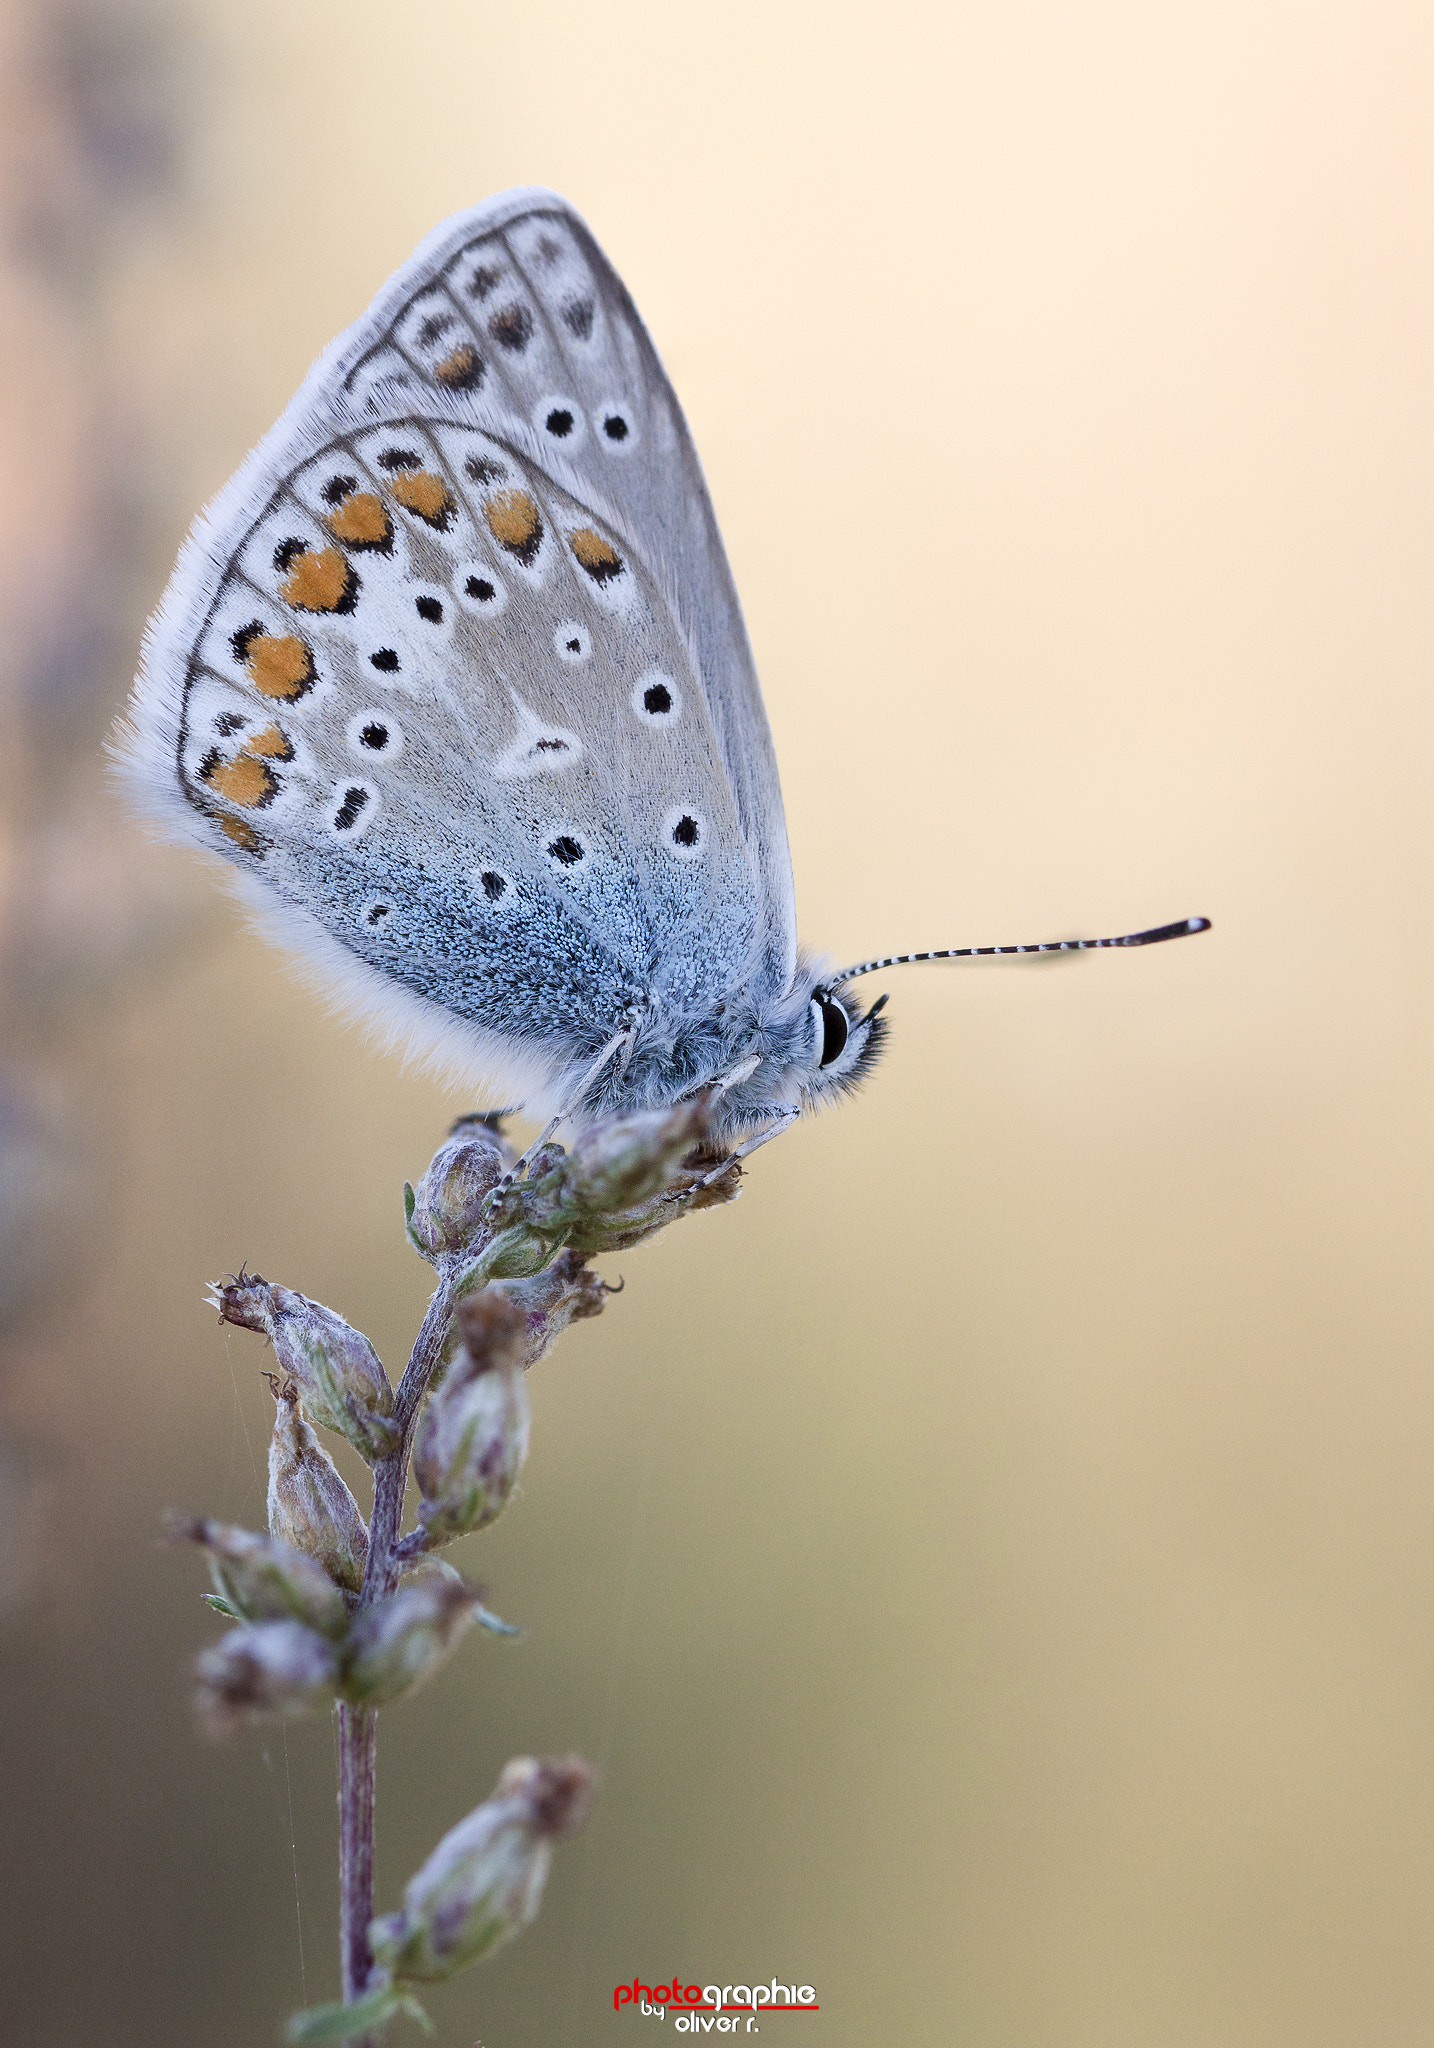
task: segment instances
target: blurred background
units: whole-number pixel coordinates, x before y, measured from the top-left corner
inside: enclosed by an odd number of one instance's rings
[[[289,979],[200,860],[147,844],[106,790],[99,751],[186,524],[280,411],[311,361],[439,218],[507,184],[554,184],[584,210],[643,309],[695,428],[748,612],[781,759],[805,940],[834,954],[1120,930],[1201,911],[1216,928],[1196,944],[1046,967],[894,973],[891,1056],[859,1100],[760,1155],[742,1199],[607,1267],[628,1290],[542,1364],[524,1498],[461,1558],[526,1637],[478,1641],[381,1727],[380,1904],[514,1753],[580,1748],[602,1769],[602,1799],[523,1941],[432,2000],[443,2043],[585,2048],[648,2024],[611,2006],[620,1979],[810,1982],[825,2041],[1028,2048],[1399,2048],[1434,2032],[1434,1395],[1428,1268],[1434,1075],[1430,785],[1434,15],[1413,0],[761,3],[515,7],[366,0],[9,0],[0,14],[4,747],[0,755],[0,1922],[5,2038],[32,2048],[239,2048],[336,1987],[332,1729],[323,1721],[207,1747],[190,1725],[188,1662],[214,1631],[195,1562],[156,1545],[165,1505],[261,1521],[269,1404],[259,1340],[217,1327],[202,1285],[243,1261],[340,1309],[399,1367],[426,1294],[399,1197],[466,1099],[371,1054]]]

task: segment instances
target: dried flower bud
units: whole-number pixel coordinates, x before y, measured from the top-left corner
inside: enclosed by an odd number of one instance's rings
[[[268,1335],[281,1370],[294,1381],[311,1420],[344,1436],[369,1462],[391,1455],[398,1445],[398,1431],[388,1419],[393,1413],[393,1391],[371,1342],[331,1310],[296,1292],[241,1272],[212,1288],[222,1320]]]
[[[462,1344],[425,1412],[414,1452],[414,1468],[422,1496],[419,1515],[430,1546],[487,1525],[500,1513],[510,1497],[528,1450],[530,1411],[524,1371],[529,1337],[528,1320],[521,1308],[493,1288],[459,1304],[455,1322]]]
[[[474,1115],[460,1120],[433,1158],[416,1189],[405,1191],[408,1236],[422,1256],[432,1261],[444,1254],[463,1251],[484,1224],[483,1200],[517,1157],[502,1134],[496,1117]]]
[[[708,1157],[711,1110],[707,1096],[697,1096],[672,1108],[607,1118],[582,1134],[569,1157],[552,1148],[552,1159],[535,1161],[532,1173],[510,1199],[531,1230],[570,1247],[579,1258],[629,1247],[667,1226],[680,1212],[671,1198],[681,1191],[689,1208],[730,1200],[739,1189],[739,1171],[699,1192],[696,1181],[715,1162]],[[499,1277],[495,1268],[484,1277]]]
[[[601,1279],[587,1267],[584,1257],[566,1247],[542,1272],[529,1279],[496,1282],[490,1291],[520,1308],[527,1322],[527,1335],[522,1362],[526,1370],[540,1359],[570,1322],[602,1313],[609,1290]]]
[[[567,1159],[567,1206],[580,1212],[612,1212],[626,1210],[668,1189],[681,1179],[680,1163],[709,1133],[710,1110],[706,1096],[698,1096],[670,1108],[608,1118],[582,1133]]]
[[[590,1805],[592,1778],[588,1766],[576,1756],[558,1760],[515,1759],[505,1767],[493,1796],[447,1833],[406,1888],[403,1910],[372,1921],[368,1934],[375,1960],[397,1980],[438,1981],[449,1977],[520,1933],[536,1917],[551,1858],[551,1840],[580,1826]]]
[[[192,1541],[207,1551],[215,1593],[241,1619],[254,1622],[294,1618],[326,1636],[342,1638],[348,1626],[348,1607],[337,1585],[317,1562],[286,1542],[215,1521],[174,1514],[166,1518],[171,1541]]]
[[[270,1376],[277,1406],[269,1453],[268,1518],[271,1535],[314,1560],[337,1585],[356,1593],[361,1589],[367,1559],[368,1531],[354,1496],[304,1416],[292,1381],[282,1384]]]
[[[457,1576],[429,1574],[409,1579],[361,1613],[353,1625],[343,1662],[343,1693],[346,1698],[359,1704],[380,1704],[397,1698],[433,1674],[476,1618],[474,1608],[482,1590]]]
[[[197,1685],[195,1703],[201,1718],[215,1735],[226,1735],[249,1719],[270,1714],[295,1714],[326,1703],[335,1690],[339,1656],[333,1644],[296,1620],[274,1620],[236,1628],[201,1653],[196,1662]]]

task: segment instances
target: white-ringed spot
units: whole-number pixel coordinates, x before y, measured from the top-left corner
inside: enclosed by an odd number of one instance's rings
[[[633,411],[625,399],[615,398],[595,409],[593,414],[594,432],[599,443],[608,453],[625,454],[630,452],[637,443],[637,435]]]
[[[328,810],[328,829],[334,837],[341,840],[354,840],[365,832],[377,814],[380,802],[378,792],[372,784],[356,778],[336,785]]]
[[[486,864],[471,871],[469,878],[470,886],[480,903],[490,910],[496,910],[510,899],[512,891],[511,878],[504,872],[491,865]]]
[[[566,663],[576,663],[586,660],[592,652],[591,635],[577,622],[570,619],[561,622],[554,632],[554,645],[559,658]]]
[[[570,873],[584,864],[589,856],[587,846],[573,829],[558,829],[549,836],[545,845],[545,852],[549,861],[558,871]]]
[[[459,565],[454,574],[454,588],[464,609],[478,616],[496,616],[505,607],[507,592],[501,580],[491,567],[481,562],[469,562]]]
[[[347,743],[352,752],[361,759],[377,758],[394,759],[403,751],[404,735],[398,722],[387,710],[369,709],[354,714],[348,721],[345,729]]]
[[[564,394],[551,394],[538,402],[533,409],[534,424],[542,439],[560,445],[565,453],[574,452],[586,438],[586,420],[576,401]]]
[[[668,811],[663,821],[662,833],[664,846],[678,859],[693,861],[702,858],[706,849],[706,825],[701,813],[691,806],[677,806]]]
[[[635,684],[630,697],[631,708],[643,723],[656,727],[668,726],[676,722],[682,711],[682,696],[679,686],[671,676],[659,671],[648,671]]]

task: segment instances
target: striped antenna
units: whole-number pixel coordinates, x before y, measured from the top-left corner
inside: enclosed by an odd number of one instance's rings
[[[998,945],[916,952],[874,959],[851,966],[830,977],[824,987],[836,988],[855,978],[893,966],[926,961],[1028,955],[1047,955],[1116,948],[1147,946],[1202,932],[1211,928],[1211,921],[1203,917],[1192,917],[1177,922],[1124,935],[1097,939],[1079,939],[1019,945]]]

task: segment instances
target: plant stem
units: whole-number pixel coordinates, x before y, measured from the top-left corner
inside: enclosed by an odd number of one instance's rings
[[[353,2003],[365,1992],[371,1964],[367,1930],[373,1917],[375,1789],[377,1716],[374,1708],[342,1703],[339,1708],[340,1785],[340,1942],[344,2003]]]
[[[340,1931],[343,2002],[351,2005],[365,1994],[372,1966],[367,1932],[373,1916],[377,1709],[343,1703],[339,1707]],[[357,1611],[362,1611],[390,1591],[398,1568],[398,1536],[414,1429],[421,1403],[442,1353],[452,1315],[451,1282],[445,1274],[434,1291],[395,1399],[394,1419],[401,1433],[398,1449],[374,1467],[374,1499],[367,1564]],[[352,2048],[371,2048],[373,2036],[366,2036]]]

